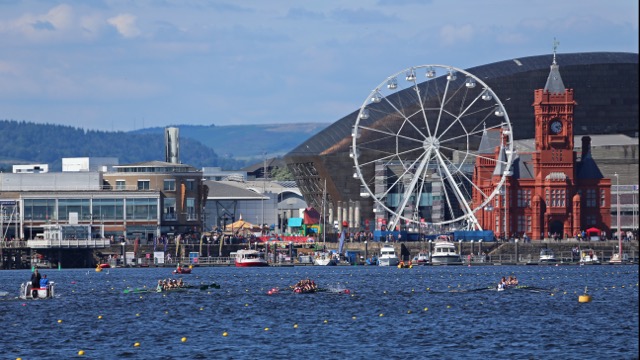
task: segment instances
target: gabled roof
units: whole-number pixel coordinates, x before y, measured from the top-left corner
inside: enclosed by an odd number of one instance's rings
[[[493,154],[497,146],[500,146],[501,142],[501,133],[499,129],[493,129],[487,130],[486,127],[483,131],[482,136],[478,150],[478,154]]]
[[[600,179],[605,178],[596,163],[593,159],[590,152],[580,160],[576,165],[576,179]]]
[[[534,175],[532,160],[532,154],[528,153],[518,153],[514,159],[512,166],[513,178],[520,179],[533,179]]]

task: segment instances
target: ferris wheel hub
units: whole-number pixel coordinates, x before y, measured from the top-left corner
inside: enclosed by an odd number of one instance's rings
[[[423,148],[426,150],[430,150],[428,149],[434,150],[438,150],[440,146],[440,143],[438,139],[434,137],[429,137],[425,139],[423,143]]]

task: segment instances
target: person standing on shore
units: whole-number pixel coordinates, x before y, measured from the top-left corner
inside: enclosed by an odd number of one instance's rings
[[[40,287],[41,276],[38,271],[39,270],[35,269],[31,276],[32,293],[32,297],[35,298],[37,297],[37,290],[34,290]]]

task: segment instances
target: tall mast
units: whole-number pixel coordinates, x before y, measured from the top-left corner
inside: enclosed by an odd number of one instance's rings
[[[323,193],[322,202],[322,213],[323,225],[322,229],[323,237],[323,245],[325,245],[326,241],[326,179],[324,179]]]

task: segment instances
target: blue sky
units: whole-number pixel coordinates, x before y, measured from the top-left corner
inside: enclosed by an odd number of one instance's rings
[[[311,122],[331,123],[359,108],[371,90],[388,76],[412,66],[427,64],[444,64],[463,69],[506,59],[551,53],[554,36],[560,42],[558,53],[602,51],[638,52],[638,0],[571,0],[557,1],[535,0],[354,0],[348,1],[218,0],[104,0],[86,1],[0,0],[0,119],[67,125],[92,130],[129,131],[145,127],[187,124],[200,125],[264,124]]]

